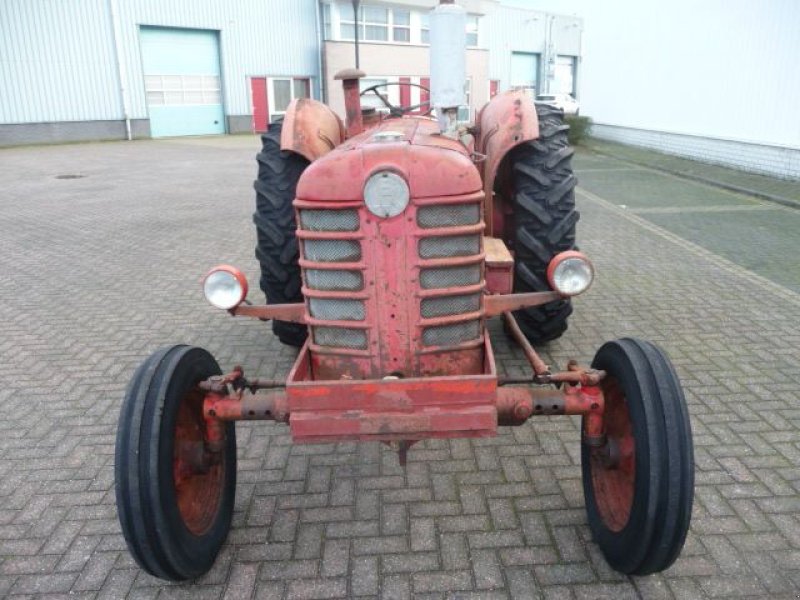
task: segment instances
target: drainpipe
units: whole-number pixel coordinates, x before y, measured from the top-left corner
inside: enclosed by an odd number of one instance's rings
[[[118,12],[117,0],[108,0],[108,6],[112,21],[112,34],[114,46],[117,70],[120,86],[120,93],[126,132],[126,139],[130,141],[132,137],[128,91],[126,87],[127,75],[122,57],[120,44],[121,36],[120,26]]]
[[[352,4],[354,13],[354,34],[355,56],[355,66],[356,70],[360,69],[359,39],[359,20],[360,0],[352,0]]]
[[[325,40],[321,23],[322,20],[321,13],[323,9],[321,0],[317,0],[316,5],[315,17],[316,25],[316,31],[318,47],[318,66],[317,73],[321,100],[327,103],[327,91],[325,82],[323,78],[323,57]]]

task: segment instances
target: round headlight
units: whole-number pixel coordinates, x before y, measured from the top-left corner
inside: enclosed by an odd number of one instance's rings
[[[565,296],[574,296],[584,292],[591,286],[594,276],[594,269],[590,260],[580,252],[574,251],[566,251],[555,256],[551,261],[548,267],[547,274],[550,285],[557,292]]]
[[[396,216],[402,213],[408,204],[410,195],[408,185],[400,175],[390,171],[379,171],[368,178],[364,190],[365,203],[370,212],[376,216],[383,218],[388,218]]]
[[[235,308],[245,299],[248,291],[248,285],[245,276],[237,268],[226,265],[220,265],[212,269],[206,276],[203,282],[203,288],[204,294],[209,303],[218,308],[228,310]]]

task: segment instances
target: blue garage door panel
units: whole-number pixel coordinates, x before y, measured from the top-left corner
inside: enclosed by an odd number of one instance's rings
[[[213,31],[142,27],[140,33],[145,86],[152,137],[218,134],[225,133],[219,58],[218,34]]]

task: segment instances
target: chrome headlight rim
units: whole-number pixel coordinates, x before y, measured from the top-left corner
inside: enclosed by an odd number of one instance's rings
[[[225,310],[233,310],[245,300],[248,292],[248,283],[246,278],[240,270],[230,265],[219,265],[212,268],[205,276],[202,283],[205,298],[213,307]]]
[[[595,271],[593,264],[586,255],[578,251],[571,250],[559,253],[550,261],[547,271],[547,278],[551,288],[564,297],[570,297],[579,295],[587,291],[594,281]]]

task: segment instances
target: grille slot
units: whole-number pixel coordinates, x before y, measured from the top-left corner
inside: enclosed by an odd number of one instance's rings
[[[426,228],[447,227],[471,225],[475,225],[479,222],[480,214],[480,204],[460,204],[458,205],[444,205],[428,206],[419,208],[417,212],[417,221],[420,227]]]
[[[361,250],[359,242],[351,240],[316,240],[308,239],[303,242],[304,255],[307,260],[322,262],[347,262],[360,260],[361,256]]]
[[[480,265],[476,264],[472,265],[453,267],[445,267],[422,269],[420,277],[420,283],[423,289],[441,289],[451,287],[458,287],[479,284],[481,276]]]
[[[447,296],[432,298],[426,298],[421,303],[421,313],[424,318],[428,318],[473,312],[478,311],[480,307],[480,294],[474,294]]]
[[[480,252],[480,235],[467,235],[465,236],[440,236],[424,238],[419,242],[419,253],[421,257],[425,259],[436,258],[443,258],[474,255]]]
[[[315,318],[326,320],[343,320],[362,321],[365,317],[365,310],[364,303],[358,300],[342,299],[331,299],[309,298],[309,308],[311,315]]]
[[[311,231],[356,231],[359,227],[359,216],[357,210],[351,209],[326,210],[322,209],[304,209],[299,211],[301,224],[303,229]]]
[[[311,288],[326,291],[357,291],[363,289],[363,277],[360,271],[335,270],[307,269],[305,273],[306,284]]]
[[[426,328],[423,333],[423,343],[427,346],[446,346],[458,344],[479,338],[480,332],[480,322],[476,320],[466,322],[430,327]]]
[[[367,336],[365,330],[346,328],[317,326],[313,328],[314,340],[317,345],[323,346],[340,347],[356,349],[363,349],[367,347]]]

